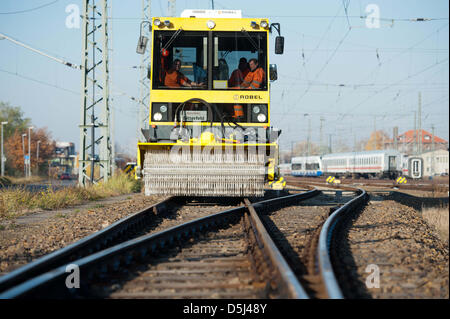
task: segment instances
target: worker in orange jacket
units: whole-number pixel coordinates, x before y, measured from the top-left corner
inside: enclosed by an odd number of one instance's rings
[[[245,57],[241,57],[243,58],[240,58],[238,68],[232,72],[232,73],[229,80],[228,81],[228,87],[232,88],[234,87],[238,87],[242,83],[249,72],[250,71],[248,67],[247,59]]]
[[[260,89],[265,81],[265,73],[263,69],[259,66],[258,61],[257,59],[250,59],[249,62],[250,71],[244,79],[240,86],[241,89]]]
[[[186,87],[197,87],[202,85],[203,83],[198,84],[195,82],[189,80],[184,74],[180,72],[181,66],[181,62],[178,58],[173,61],[173,65],[171,69],[166,70],[166,72],[164,80],[164,84],[165,86],[173,88],[185,86]]]

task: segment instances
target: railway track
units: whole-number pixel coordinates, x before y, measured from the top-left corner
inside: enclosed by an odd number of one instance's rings
[[[100,231],[94,233],[76,242],[42,257],[1,277],[0,278],[0,292],[10,288],[35,276],[72,261],[89,255],[130,239],[163,229],[193,219],[207,215],[213,212],[217,212],[227,207],[232,207],[239,202],[229,198],[217,201],[214,204],[208,203],[209,198],[201,199],[193,199],[189,201],[185,199],[176,197],[169,197],[136,213],[126,217],[112,224]]]
[[[343,188],[347,187],[343,185],[346,185],[352,187],[376,187],[382,189],[389,189],[396,190],[394,189],[407,190],[413,190],[431,192],[448,192],[449,188],[448,183],[444,183],[420,181],[416,181],[412,180],[407,183],[409,184],[398,184],[394,181],[373,180],[357,179],[340,179],[341,184],[337,187]],[[288,183],[294,184],[298,184],[321,185],[327,184],[324,178],[317,177],[313,178],[309,177],[296,177],[288,176],[284,178],[288,181]],[[330,185],[331,187],[334,185]]]
[[[314,197],[285,208],[273,210],[266,210],[261,213],[261,219],[266,228],[285,257],[289,265],[311,298],[326,298],[327,295],[319,276],[316,262],[318,237],[321,228],[329,215],[354,197],[354,192],[348,192],[338,197],[333,192],[321,192],[321,194]]]
[[[336,275],[340,280],[343,295],[347,298],[400,299],[425,299],[444,298],[448,299],[449,295],[448,258],[448,245],[436,237],[434,232],[421,216],[421,212],[401,204],[385,194],[376,194],[372,193],[367,206],[346,223],[336,238],[340,243],[334,251],[333,260]]]
[[[92,277],[104,276],[108,269],[117,270],[121,264],[124,268],[132,260],[149,257],[153,258],[156,252],[159,259],[161,252],[166,253],[172,244],[177,251],[181,244],[189,243],[207,229],[227,229],[230,225],[241,224],[248,225],[243,214],[246,209],[244,205],[236,208],[213,214],[154,233],[139,237],[100,251],[86,257],[73,261],[84,275],[84,280],[91,282]],[[65,275],[65,264],[51,271],[33,278],[5,292],[0,296],[3,298],[31,296],[39,297],[46,296],[67,296],[68,290],[65,286],[64,281]],[[290,288],[293,285],[297,289],[299,285],[283,282],[275,283],[282,296],[289,296],[298,297],[296,291]],[[267,267],[272,270],[266,273],[278,272],[278,276],[271,276],[271,278],[281,278],[288,272],[273,265],[278,261],[272,261]],[[257,256],[266,256],[272,254],[266,251],[268,244],[256,249],[259,253],[250,254],[255,261]],[[249,242],[254,237],[253,243],[261,232],[253,227],[246,238]],[[305,193],[290,196],[295,200],[299,200],[304,197],[318,192],[312,191]],[[92,292],[87,293],[82,289],[73,291],[90,296]],[[258,264],[267,264],[268,259],[264,258]],[[250,223],[254,225],[255,221]]]
[[[339,216],[325,229],[319,227],[330,213],[344,213],[353,207],[345,204],[353,196],[330,196],[315,190],[297,194],[281,196],[255,203],[246,200],[246,206],[235,207],[213,214],[203,204],[204,214],[185,213],[192,220],[186,223],[182,214],[178,213],[176,217],[166,218],[150,232],[143,235],[136,217],[129,228],[134,230],[128,237],[139,237],[114,245],[120,236],[102,243],[110,248],[97,247],[97,252],[92,252],[80,258],[64,259],[68,254],[59,253],[60,265],[48,263],[46,268],[41,264],[41,268],[27,274],[23,270],[21,279],[9,279],[10,287],[1,294],[1,298],[37,297],[132,298],[314,298],[341,298],[330,286],[337,286],[335,278],[328,276],[332,267],[327,257]],[[274,235],[274,228],[284,229],[276,218],[269,222],[267,212],[276,212],[284,210],[293,212],[286,218],[291,220],[290,226],[298,225],[297,234],[305,232],[306,236],[296,236],[285,232],[280,236]],[[315,200],[320,212],[309,226],[299,226],[302,214],[298,202]],[[83,275],[81,282],[82,289],[67,289],[64,280],[67,276],[66,267],[69,263],[77,265]],[[169,205],[166,200],[152,207],[152,213],[158,215]],[[350,202],[364,203],[365,192],[360,195]],[[178,202],[182,209],[172,207],[172,211],[182,211],[187,208]],[[324,246],[320,237],[322,233],[326,233]],[[100,234],[94,234],[92,239],[105,237]],[[124,227],[111,224],[111,228]],[[263,221],[259,220],[258,215],[263,216]],[[123,229],[117,233],[124,235]],[[303,215],[309,209],[303,209]],[[281,253],[276,247],[281,247]]]

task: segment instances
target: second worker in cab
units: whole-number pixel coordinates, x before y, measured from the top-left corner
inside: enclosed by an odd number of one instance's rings
[[[265,79],[265,73],[263,69],[259,66],[258,61],[257,59],[250,59],[249,62],[250,71],[246,76],[243,82],[241,83],[240,88],[243,89],[261,89],[263,86]]]

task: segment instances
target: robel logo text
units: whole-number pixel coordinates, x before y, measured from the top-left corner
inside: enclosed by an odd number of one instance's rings
[[[262,100],[262,97],[258,95],[240,95],[239,97],[240,99],[251,100]]]

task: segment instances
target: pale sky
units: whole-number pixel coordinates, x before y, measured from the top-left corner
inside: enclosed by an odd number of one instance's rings
[[[309,115],[311,119],[312,142],[319,143],[320,121],[322,116],[324,143],[331,134],[334,142],[343,142],[352,147],[353,141],[367,138],[375,126],[391,135],[394,126],[398,126],[400,134],[414,127],[414,113],[418,108],[418,93],[422,94],[422,127],[429,131],[435,125],[436,135],[448,140],[449,82],[449,25],[447,0],[343,1],[338,0],[304,1],[248,1],[222,0],[214,1],[215,9],[241,9],[244,17],[268,18],[272,22],[279,22],[285,41],[285,55],[275,55],[273,49],[275,34],[271,38],[270,62],[277,64],[279,80],[272,83],[271,101],[272,125],[283,130],[280,140],[281,149],[290,149],[291,142],[306,140]],[[79,143],[81,73],[16,45],[6,40],[0,40],[0,100],[22,108],[26,117],[30,117],[34,125],[48,128],[56,140],[75,142],[78,151]],[[111,92],[112,90],[116,142],[131,154],[135,154],[138,105],[129,96],[139,97],[139,70],[132,67],[140,64],[140,55],[135,53],[141,15],[141,0],[110,0],[112,35]],[[36,48],[76,64],[81,62],[81,29],[66,27],[66,7],[72,3],[82,9],[82,0],[32,0],[24,1],[2,0],[0,4],[0,32]],[[177,17],[185,9],[211,9],[211,1],[201,0],[193,1],[179,0],[176,4]],[[378,7],[381,19],[379,28],[369,28],[364,17],[374,11],[365,12],[371,3]],[[152,1],[152,16],[167,16],[167,1]],[[424,21],[410,21],[416,18],[433,19]]]

